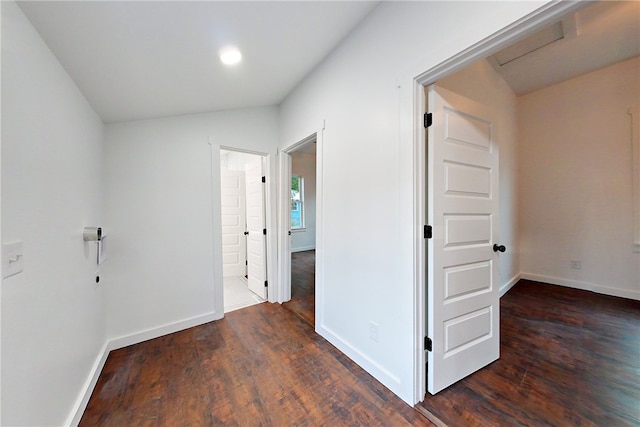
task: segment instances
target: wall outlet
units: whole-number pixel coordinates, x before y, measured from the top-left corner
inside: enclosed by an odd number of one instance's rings
[[[379,336],[379,325],[376,323],[370,320],[369,325],[369,333],[370,339],[371,339],[376,342],[378,342]]]
[[[571,268],[574,269],[581,269],[581,261],[579,260],[571,260],[570,263]]]

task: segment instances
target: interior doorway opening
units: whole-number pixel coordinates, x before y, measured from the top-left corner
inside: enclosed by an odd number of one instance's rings
[[[289,255],[291,268],[290,276],[291,292],[291,299],[285,303],[286,307],[311,325],[315,327],[315,262],[316,240],[316,175],[316,153],[317,141],[313,139],[302,144],[288,153],[291,158],[291,178],[290,190],[291,200],[289,213],[290,239],[290,251]]]
[[[473,82],[477,80],[470,76],[468,69],[475,68],[477,75],[483,74],[485,77],[498,71],[498,67],[494,62],[498,48],[505,45],[507,41],[515,41],[522,38],[517,32],[527,33],[539,28],[551,28],[554,21],[556,26],[560,21],[564,25],[575,13],[581,6],[574,6],[568,9],[559,6],[542,13],[534,20],[529,23],[520,23],[494,40],[481,44],[417,78],[415,82],[420,82],[416,87],[416,95],[426,106],[426,97],[423,86],[437,81],[439,85],[443,85],[457,91],[459,86],[461,91],[478,90],[473,88]],[[514,261],[505,263],[503,258],[500,270],[501,278],[499,291],[501,296],[513,286],[520,277],[527,278],[520,267]],[[508,144],[501,146],[501,159],[505,153],[504,148],[507,148],[507,160],[503,163],[512,168],[504,168],[501,160],[501,187],[513,193],[514,189],[509,186],[509,174],[514,175],[515,161],[508,156],[515,156],[516,152]],[[501,238],[509,240],[515,245],[515,235],[509,235],[509,230],[516,230],[517,224],[511,224],[507,221],[501,221]],[[508,199],[516,199],[512,193],[500,207],[501,212],[511,214],[505,215],[507,219],[511,217],[517,218],[517,207],[508,204]],[[422,163],[416,170],[425,171],[425,165],[429,164],[426,152],[416,158]],[[430,315],[428,308],[424,308],[424,330],[428,332]],[[477,99],[489,99],[496,101],[499,95],[483,93],[479,90],[480,95]],[[428,182],[424,181],[425,185],[420,194],[424,201],[428,200]],[[425,291],[420,300],[428,307],[428,299]],[[493,90],[494,85],[485,84],[482,90]],[[421,365],[426,371],[421,377],[426,379],[428,367],[425,363]],[[418,209],[427,209],[426,203],[419,203]],[[465,64],[465,59],[476,58],[478,62],[470,61]],[[415,119],[422,121],[422,111]],[[425,289],[433,284],[426,280]],[[426,255],[418,258],[424,260],[429,252],[425,249]],[[510,85],[515,94],[519,96],[513,85]],[[506,122],[507,118],[501,118],[501,123]],[[516,108],[512,108],[501,111],[512,111]],[[422,263],[420,267],[426,269],[426,265]],[[512,36],[507,35],[513,30]],[[503,139],[505,133],[503,125]],[[426,217],[424,223],[428,223]],[[417,396],[419,401],[421,396]],[[427,107],[426,111],[430,111]]]
[[[282,258],[281,267],[282,301],[285,307],[315,328],[316,320],[316,256],[318,221],[317,209],[319,198],[317,134],[313,134],[281,152],[280,166],[281,170],[280,188],[281,192],[280,208],[281,212],[281,244],[280,253]]]
[[[267,258],[265,232],[266,228],[265,179],[265,158],[261,155],[224,149],[220,151],[221,224],[222,229],[223,291],[224,313],[264,302],[267,298]]]

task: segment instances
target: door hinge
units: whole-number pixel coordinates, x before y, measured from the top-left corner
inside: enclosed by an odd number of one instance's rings
[[[267,235],[267,229],[265,229],[267,228],[263,229],[263,235]]]
[[[424,349],[427,351],[432,351],[432,342],[431,338],[427,337],[425,337],[424,342]]]
[[[266,183],[266,176],[262,176],[261,181],[262,183]]]
[[[432,226],[428,225],[425,225],[424,228],[424,238],[427,239],[431,239],[432,237]]]
[[[248,260],[245,260],[245,265],[248,266]]]
[[[424,127],[427,128],[431,126],[432,124],[432,113],[425,113],[424,116]]]
[[[265,281],[264,284],[265,287],[268,287],[268,281]]]

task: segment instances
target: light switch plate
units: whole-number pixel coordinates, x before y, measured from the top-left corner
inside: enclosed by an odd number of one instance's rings
[[[2,257],[2,272],[3,278],[6,278],[22,272],[23,270],[23,244],[22,240],[21,241],[3,244]]]

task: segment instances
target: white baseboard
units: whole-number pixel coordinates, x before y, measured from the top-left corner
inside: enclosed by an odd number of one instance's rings
[[[592,283],[541,275],[529,273],[521,273],[520,277],[524,279],[573,288],[590,291],[606,295],[638,300],[640,300],[640,291],[635,291],[623,289],[607,287]]]
[[[316,332],[324,338],[354,362],[361,367],[397,395],[408,403],[408,400],[403,397],[401,387],[402,385],[400,379],[382,366],[371,359],[358,350],[337,334],[330,329],[321,325],[316,326]]]
[[[165,335],[173,333],[209,322],[221,319],[223,317],[223,313],[212,312],[207,314],[198,316],[152,328],[132,334],[109,339],[109,350],[113,350],[139,343]]]
[[[311,250],[315,250],[316,249],[315,246],[304,246],[306,247],[302,247],[292,248],[291,250],[292,254],[294,252],[299,252]]]
[[[504,296],[521,278],[521,274],[517,274],[512,278],[508,281],[508,282],[501,286],[499,290],[499,294],[500,298]]]
[[[81,390],[80,394],[66,423],[64,424],[67,426],[78,426],[84,412],[106,361],[109,353],[108,342],[105,342],[100,351]]]
[[[214,312],[167,324],[128,335],[115,338],[106,341],[95,361],[84,385],[77,401],[73,408],[66,425],[73,426],[77,426],[80,421],[106,361],[110,351],[146,341],[152,339],[220,319],[223,317],[223,313]]]

